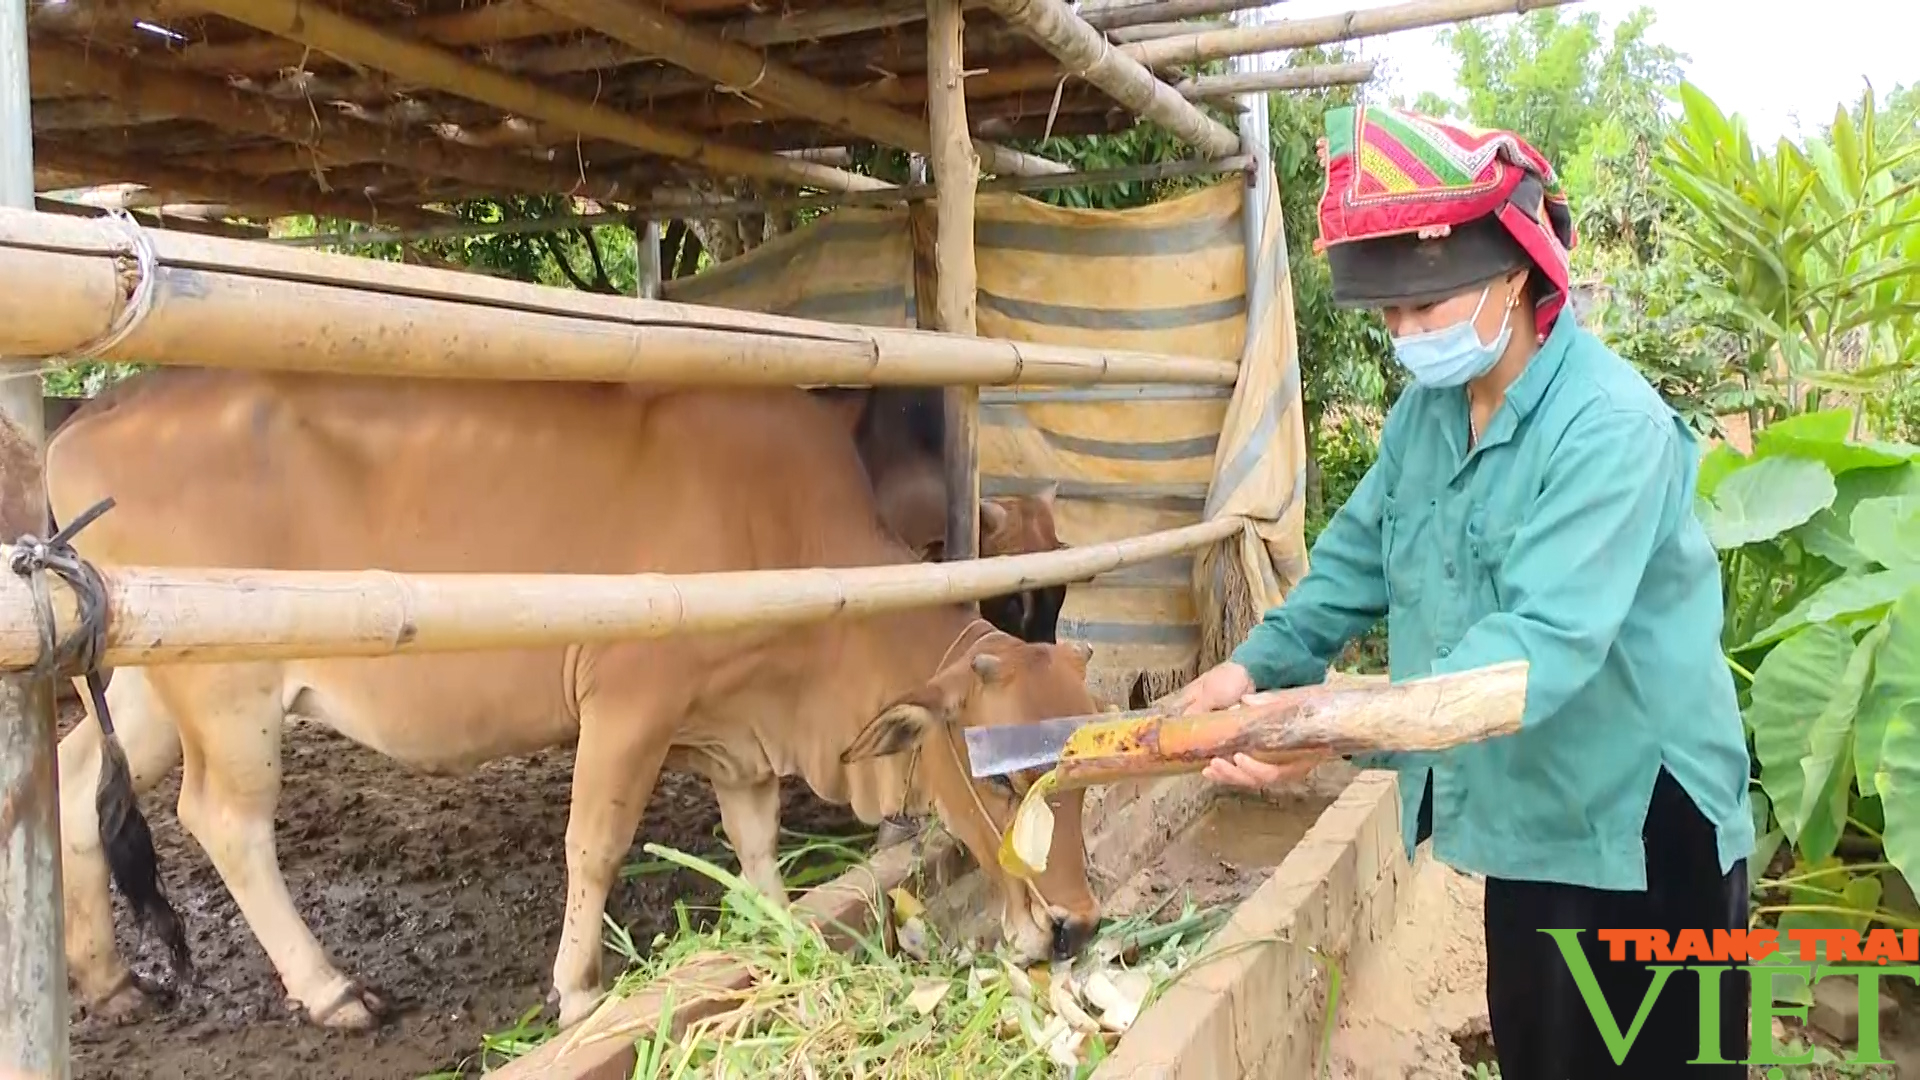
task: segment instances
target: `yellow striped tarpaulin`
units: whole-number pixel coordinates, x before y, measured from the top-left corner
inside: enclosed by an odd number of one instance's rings
[[[1097,683],[1108,696],[1122,697],[1142,673],[1150,693],[1162,692],[1217,656],[1305,570],[1301,499],[1304,458],[1291,296],[1277,194],[1265,183],[1268,206],[1251,305],[1243,231],[1244,179],[1236,178],[1176,200],[1119,212],[1059,209],[1019,195],[982,194],[975,210],[979,332],[984,336],[1240,360],[1237,386],[983,387],[980,450],[983,495],[1012,494],[1058,483],[1057,517],[1062,541],[1077,544],[1124,538],[1235,513],[1253,523],[1242,539],[1214,552],[1132,568],[1071,588],[1060,622],[1061,637],[1093,644]],[[837,212],[729,262],[664,287],[671,300],[880,326],[916,325],[913,235],[906,208]]]

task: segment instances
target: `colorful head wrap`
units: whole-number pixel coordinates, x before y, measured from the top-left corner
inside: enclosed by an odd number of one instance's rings
[[[1570,279],[1569,252],[1577,241],[1568,204],[1552,164],[1519,136],[1379,106],[1345,106],[1328,111],[1325,122],[1328,183],[1319,208],[1321,236],[1315,247],[1329,256],[1335,302],[1349,307],[1432,302],[1529,265],[1540,280],[1535,324],[1544,337],[1565,303]],[[1444,225],[1445,236],[1430,235]]]

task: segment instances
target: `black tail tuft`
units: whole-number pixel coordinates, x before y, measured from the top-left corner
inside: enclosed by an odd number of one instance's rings
[[[184,984],[192,980],[192,963],[183,924],[165,896],[160,881],[157,855],[148,823],[139,808],[128,761],[107,714],[103,692],[92,694],[103,737],[102,765],[96,800],[100,836],[113,882],[128,901],[135,914],[168,948],[175,981]],[[98,686],[97,677],[88,679],[92,690]]]

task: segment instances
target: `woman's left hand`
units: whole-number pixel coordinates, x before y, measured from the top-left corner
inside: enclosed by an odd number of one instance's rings
[[[1330,754],[1314,751],[1304,751],[1287,755],[1283,762],[1271,763],[1258,760],[1244,753],[1236,754],[1232,760],[1214,758],[1202,772],[1206,778],[1216,783],[1255,790],[1303,779],[1316,767],[1329,758]]]

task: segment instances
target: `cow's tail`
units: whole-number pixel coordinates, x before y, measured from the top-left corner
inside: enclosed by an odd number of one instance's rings
[[[160,879],[158,859],[150,828],[139,807],[128,758],[114,728],[106,698],[105,681],[97,668],[88,668],[84,679],[101,735],[101,770],[95,796],[99,835],[112,879],[140,921],[167,946],[175,981],[184,982],[192,978],[192,962],[183,923],[165,895]],[[65,540],[57,522],[53,522],[56,542]],[[86,591],[80,591],[85,621]]]

